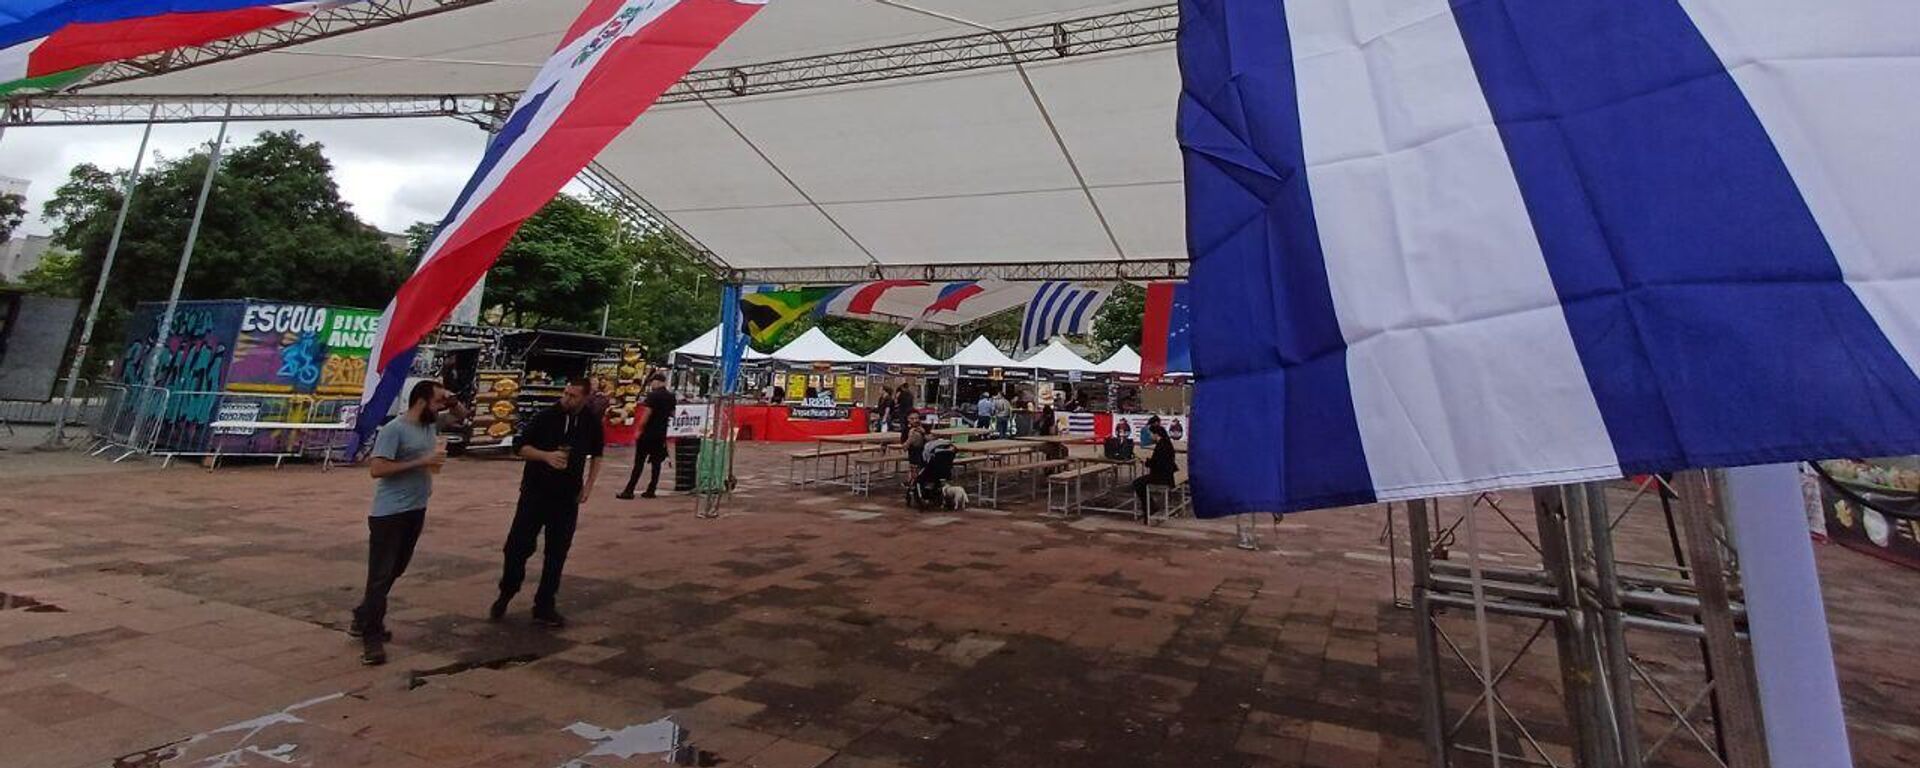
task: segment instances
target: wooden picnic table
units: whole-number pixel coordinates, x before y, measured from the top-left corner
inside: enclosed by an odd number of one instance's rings
[[[863,445],[878,444],[899,443],[903,441],[902,433],[892,432],[882,432],[880,433],[869,433],[820,436],[817,441],[825,443]]]
[[[931,430],[932,435],[949,438],[965,436],[969,437],[989,434],[991,430],[975,427],[950,427]]]
[[[1086,442],[1090,440],[1089,436],[1069,435],[1033,435],[1013,438],[1014,440],[1034,443],[1073,444]]]
[[[995,453],[1003,451],[1037,450],[1039,443],[1014,439],[994,439],[996,440],[972,441],[965,443],[956,443],[955,447],[958,451],[968,453]]]

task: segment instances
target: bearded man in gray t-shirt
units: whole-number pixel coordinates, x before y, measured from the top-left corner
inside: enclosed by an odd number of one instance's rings
[[[460,404],[445,387],[434,381],[420,381],[409,392],[407,411],[381,427],[373,443],[370,473],[376,482],[368,522],[370,536],[367,578],[363,601],[355,610],[348,634],[363,640],[362,664],[375,665],[386,662],[384,643],[391,636],[384,624],[388,593],[409,564],[422,529],[434,477],[446,459],[444,446],[439,443],[436,422],[442,411],[453,410],[456,418],[462,418]]]

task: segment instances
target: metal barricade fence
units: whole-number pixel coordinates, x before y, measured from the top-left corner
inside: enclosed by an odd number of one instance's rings
[[[215,463],[224,457],[273,458],[278,463],[290,457],[315,456],[330,462],[342,450],[358,405],[357,398],[329,397],[313,395],[199,391],[171,391],[164,405],[152,419],[144,452],[165,457],[169,463],[177,456],[205,456]]]
[[[168,392],[165,388],[140,385],[110,385],[102,389],[102,404],[90,424],[93,454],[99,455],[117,448],[123,451],[113,460],[117,462],[137,453],[144,453],[151,445],[151,436],[158,414],[164,410]]]

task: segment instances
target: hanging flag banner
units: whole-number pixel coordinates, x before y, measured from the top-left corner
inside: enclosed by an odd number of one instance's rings
[[[907,280],[885,280],[851,285],[836,289],[814,309],[817,314],[924,327],[948,328],[966,325],[1028,304],[1038,288],[1037,284],[990,280],[939,282]]]
[[[1184,282],[1155,282],[1147,287],[1146,306],[1142,326],[1141,369],[1140,374],[1142,382],[1153,383],[1168,373],[1192,373],[1191,336],[1188,283]]]
[[[1920,164],[1919,16],[1905,3],[1870,0],[1561,0],[1549,3],[1407,0],[1370,14],[1343,0],[1248,2],[1182,0],[1178,52],[1184,84],[1177,129],[1185,156],[1197,433],[1192,452],[1196,509],[1206,516],[1282,511],[1595,480],[1680,469],[1920,452],[1920,222],[1913,214]]]
[[[817,287],[791,290],[765,290],[743,293],[739,301],[740,316],[744,332],[756,342],[771,343],[783,331],[797,321],[809,317],[822,302],[833,297],[839,288]]]
[[[175,49],[201,45],[300,19],[328,9],[361,1],[283,2],[272,0],[53,0],[40,0],[0,13],[0,95],[22,90],[59,91],[84,79],[101,65]]]
[[[498,130],[481,161],[410,278],[386,310],[363,395],[364,406],[357,430],[363,441],[389,411],[402,386],[419,340],[445,318],[487,271],[523,223],[549,201],[655,101],[764,5],[765,0],[591,0]]]
[[[1050,339],[1060,335],[1084,335],[1090,332],[1095,317],[1109,295],[1110,287],[1089,285],[1067,281],[1048,281],[1039,284],[1027,306],[1022,322],[1018,350],[1024,351],[1043,347]]]

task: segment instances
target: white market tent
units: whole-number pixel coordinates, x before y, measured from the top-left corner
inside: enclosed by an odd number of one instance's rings
[[[846,349],[831,339],[817,327],[813,327],[775,352],[765,355],[765,359],[790,364],[833,363],[855,363],[864,362],[863,358]]]
[[[901,276],[925,279],[1177,278],[1186,272],[1180,156],[1173,133],[1179,82],[1173,45],[1176,7],[1151,0],[917,0],[907,5],[868,0],[793,0],[771,3],[602,154],[588,181],[661,221],[725,273],[742,282],[839,282]],[[485,123],[525,86],[587,0],[416,0],[343,6],[304,22],[222,43],[104,68],[72,95],[36,97],[15,107],[38,124],[146,121],[148,104],[164,104],[160,120],[208,120],[235,98],[237,119],[452,114]]]
[[[722,354],[722,337],[717,325],[695,339],[673,350],[669,355],[669,366],[678,365],[683,360],[689,358],[706,362],[717,360]],[[767,355],[754,350],[749,345],[743,352],[744,359],[750,361],[766,359]]]
[[[1129,346],[1123,346],[1096,367],[1097,372],[1135,376],[1140,374],[1142,358]]]
[[[1099,371],[1099,366],[1088,361],[1070,349],[1057,338],[1052,340],[1042,349],[1023,360],[1021,364],[1025,367],[1051,371],[1088,373]]]
[[[864,357],[865,362],[876,364],[936,367],[943,363],[927,353],[905,333],[896,335],[885,344]]]
[[[1001,351],[984,337],[977,338],[941,364],[949,366],[986,368],[1025,369],[1031,366],[1016,360]]]

